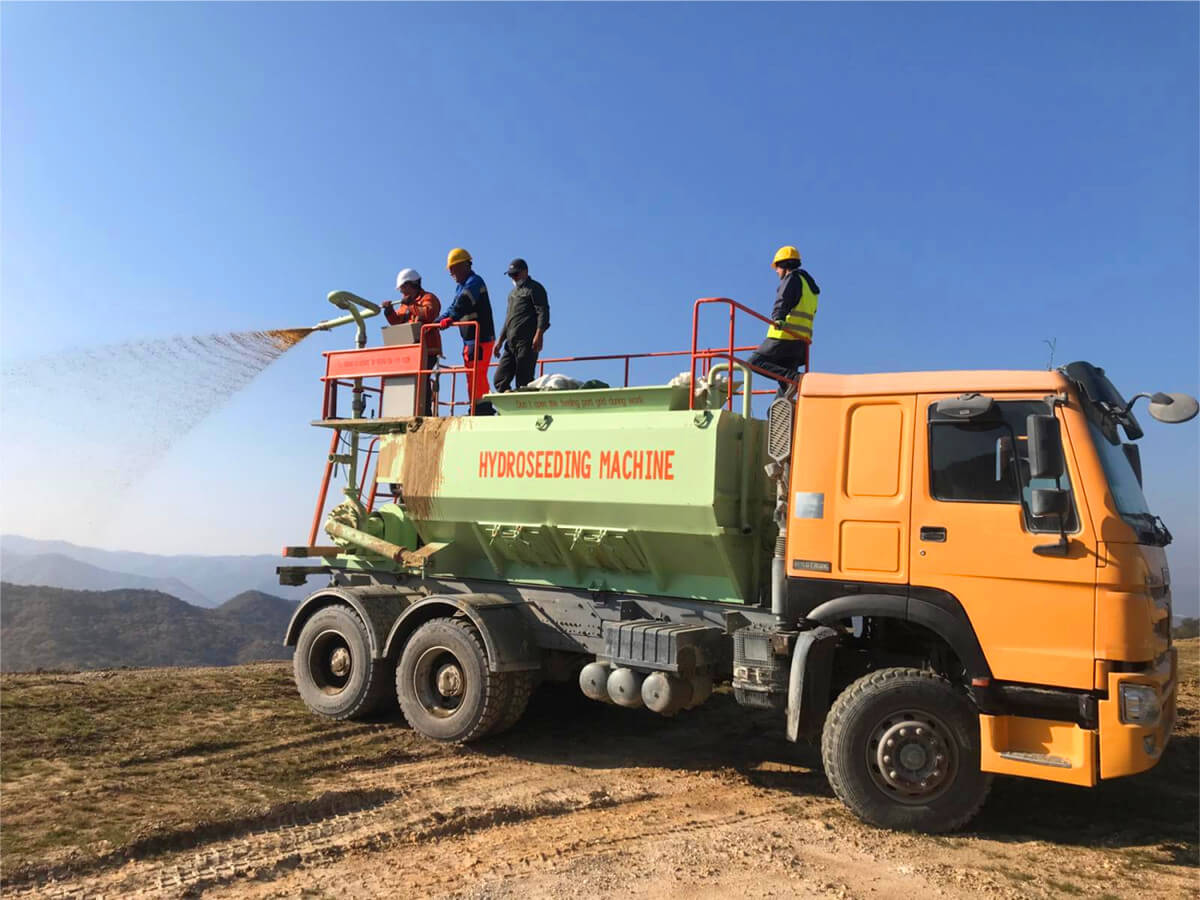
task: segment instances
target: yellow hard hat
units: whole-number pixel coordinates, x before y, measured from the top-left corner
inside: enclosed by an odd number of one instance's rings
[[[466,262],[472,262],[472,257],[466,249],[462,248],[453,248],[449,253],[447,259],[447,269],[459,263]]]
[[[788,245],[779,248],[774,257],[772,265],[776,265],[785,260],[793,260],[800,264],[801,258],[798,248]]]

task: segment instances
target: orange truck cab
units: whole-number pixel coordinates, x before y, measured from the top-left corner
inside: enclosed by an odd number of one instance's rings
[[[793,411],[777,402],[771,414],[794,415],[792,451],[786,463],[786,522],[778,511],[785,537],[786,615],[826,626],[838,652],[828,654],[831,685],[846,684],[881,665],[910,666],[955,684],[971,698],[978,731],[948,751],[943,746],[956,723],[938,720],[936,708],[875,712],[858,737],[845,727],[841,742],[825,740],[826,766],[837,794],[868,820],[904,827],[906,803],[915,818],[949,765],[980,771],[1084,785],[1149,769],[1160,758],[1175,716],[1176,652],[1172,647],[1170,578],[1164,548],[1172,539],[1143,496],[1136,440],[1143,430],[1102,369],[1080,362],[1047,372],[1003,371],[841,375],[811,373],[803,377]],[[1152,394],[1149,412],[1163,422],[1183,421],[1195,414],[1195,401],[1185,395]],[[869,770],[856,788],[839,756],[866,752]],[[896,799],[891,812],[870,809],[870,787]],[[834,725],[847,715],[847,690],[827,714]],[[944,743],[914,741],[912,734],[939,734]],[[906,749],[907,765],[889,755],[889,746]],[[965,808],[943,814],[964,819],[974,812]],[[789,737],[804,724],[789,720]]]

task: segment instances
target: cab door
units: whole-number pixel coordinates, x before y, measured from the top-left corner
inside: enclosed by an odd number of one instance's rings
[[[914,441],[909,577],[916,597],[921,587],[945,591],[957,599],[969,618],[995,679],[1085,689],[1093,685],[1094,598],[1096,574],[1096,539],[1079,485],[1077,465],[1065,447],[1066,472],[1057,482],[1028,484],[1026,418],[1030,413],[1046,414],[1049,410],[1040,397],[999,398],[989,413],[968,421],[940,414],[935,404],[949,395],[920,395],[917,404],[917,424],[925,432]],[[1057,520],[1032,518],[1029,513],[1030,488],[1056,486],[1069,490],[1072,508],[1065,521],[1069,545],[1065,556],[1039,555],[1034,548],[1059,541]]]

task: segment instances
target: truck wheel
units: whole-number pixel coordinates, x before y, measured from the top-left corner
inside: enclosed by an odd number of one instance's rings
[[[357,614],[345,605],[332,605],[319,610],[308,619],[299,636],[293,658],[294,677],[301,697],[312,712],[334,719],[362,718],[379,708],[387,698],[388,681],[383,660],[372,659],[366,627]]]
[[[980,771],[979,728],[977,715],[966,697],[938,675],[912,668],[888,668],[863,676],[844,690],[830,709],[822,735],[822,757],[827,777],[837,796],[863,821],[885,828],[926,832],[949,831],[963,826],[980,810],[990,788],[991,776]]]
[[[499,721],[492,731],[493,734],[503,733],[516,725],[525,712],[535,686],[535,673],[530,671],[505,673],[510,683],[508,689],[508,699],[503,713]]]
[[[404,646],[396,672],[396,692],[405,718],[416,731],[435,740],[464,743],[481,738],[497,727],[508,707],[511,678],[489,670],[485,648],[477,631],[470,623],[460,619],[438,618],[425,623],[413,633]]]

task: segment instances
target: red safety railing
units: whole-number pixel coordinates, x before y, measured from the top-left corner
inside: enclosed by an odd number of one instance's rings
[[[325,352],[326,372],[322,379],[324,387],[323,420],[337,420],[337,389],[355,386],[355,379],[379,378],[379,386],[361,384],[361,391],[378,396],[378,413],[382,413],[384,378],[398,376],[416,376],[412,416],[422,416],[427,391],[435,417],[445,410],[452,416],[463,406],[469,416],[475,411],[468,387],[465,400],[458,400],[458,386],[460,375],[468,385],[474,366],[425,365],[430,353],[430,330],[441,328],[436,322],[422,325],[418,344]],[[747,386],[739,388],[733,376],[737,365],[777,382],[778,376],[738,356],[756,350],[759,344],[737,345],[737,318],[739,312],[753,319],[760,326],[772,326],[772,320],[729,298],[698,298],[693,305],[691,344],[689,350],[601,355],[548,357],[538,360],[538,375],[545,375],[546,367],[616,362],[622,364],[622,387],[629,387],[634,362],[687,357],[691,381],[707,376],[715,362],[727,363],[728,388],[724,404],[732,411],[734,398],[743,394]],[[700,347],[701,312],[711,305],[724,305],[728,311],[727,345]],[[309,544],[315,545],[342,430],[335,427],[310,533]],[[377,454],[378,436],[369,443],[363,462],[357,494],[361,503],[372,458]],[[372,510],[377,494],[377,482],[374,477],[365,507]],[[751,396],[774,394],[775,388],[751,389]],[[478,322],[452,322],[453,326],[466,326],[478,333]],[[694,408],[696,391],[690,390],[689,408]],[[800,337],[798,333],[784,326],[783,330]],[[494,368],[498,362],[491,360],[488,368]],[[449,378],[448,392],[442,383]]]
[[[780,381],[777,375],[736,357],[734,353],[757,349],[757,345],[750,347],[737,347],[736,342],[736,319],[739,311],[769,327],[774,325],[774,321],[729,298],[702,298],[695,301],[693,308],[691,356],[691,375],[694,382],[697,376],[696,368],[698,361],[703,366],[701,375],[706,375],[716,358],[727,363],[727,382],[729,386],[725,402],[728,409],[732,410],[734,396],[740,394],[734,382],[735,363],[741,364],[748,370],[766,377],[773,381]],[[702,349],[697,347],[700,328],[700,315],[703,307],[711,304],[725,304],[728,308],[728,347],[724,349]],[[777,392],[773,389],[751,390],[752,395],[771,394]],[[800,333],[783,325],[782,330],[803,340]],[[694,409],[695,394],[693,390],[691,404]],[[806,363],[804,371],[808,371],[810,363]],[[811,342],[809,352],[811,361]],[[799,373],[795,383],[798,385]]]

